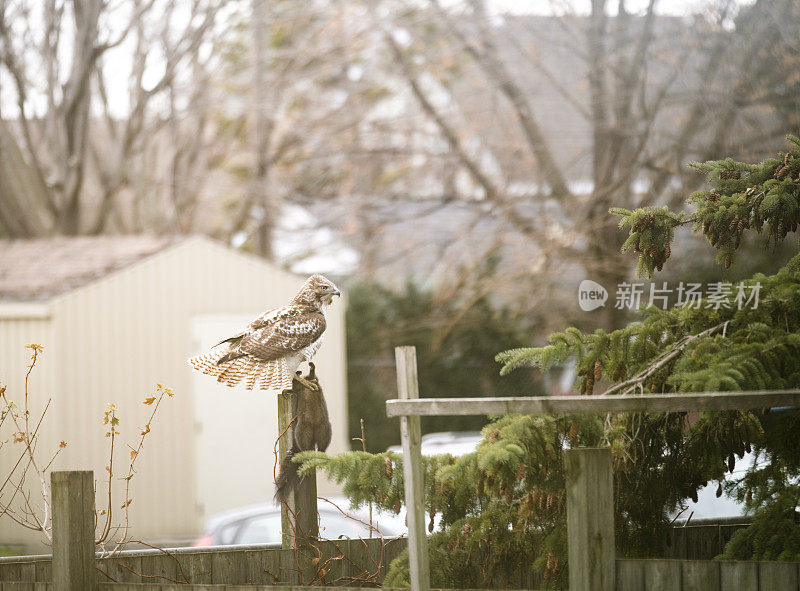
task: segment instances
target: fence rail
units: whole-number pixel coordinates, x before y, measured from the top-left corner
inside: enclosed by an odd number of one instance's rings
[[[800,390],[766,390],[739,392],[711,392],[670,394],[573,396],[546,396],[516,397],[396,399],[386,401],[387,416],[461,416],[495,414],[546,414],[628,412],[676,412],[733,410],[757,408],[800,406]]]

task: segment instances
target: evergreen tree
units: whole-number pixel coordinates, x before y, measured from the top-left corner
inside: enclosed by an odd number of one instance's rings
[[[349,303],[347,315],[348,343],[348,378],[350,433],[352,438],[361,437],[360,418],[365,420],[367,450],[383,451],[390,445],[399,444],[399,421],[386,416],[385,401],[396,396],[394,348],[399,343],[416,346],[418,354],[418,372],[424,395],[441,397],[454,396],[500,396],[540,394],[542,385],[536,382],[533,370],[517,373],[510,379],[500,377],[494,367],[486,362],[500,349],[514,342],[518,347],[526,342],[525,332],[505,308],[491,304],[486,297],[470,297],[470,305],[451,301],[437,302],[432,293],[410,283],[400,293],[372,283],[362,283],[348,288]],[[487,417],[423,417],[422,432],[480,430],[487,422]]]
[[[459,458],[443,456],[424,459],[426,504],[430,513],[442,512],[441,529],[430,537],[431,574],[433,587],[535,584],[558,589],[566,583],[566,540],[563,448],[570,446],[610,445],[614,464],[618,553],[630,556],[658,555],[664,544],[670,515],[707,483],[718,480],[721,495],[723,477],[748,450],[771,461],[728,486],[728,492],[745,501],[755,513],[754,524],[733,538],[726,549],[726,557],[800,560],[800,527],[795,523],[800,494],[800,418],[793,412],[766,431],[757,414],[745,410],[703,414],[691,424],[686,413],[632,413],[604,416],[502,416],[483,428],[484,438],[475,453]],[[800,386],[800,254],[796,254],[780,271],[770,276],[758,274],[736,285],[723,286],[696,304],[640,310],[640,318],[620,330],[585,333],[573,328],[551,336],[547,346],[511,349],[497,356],[503,375],[530,365],[541,370],[572,359],[578,366],[577,390],[584,395],[604,394],[796,388]],[[797,228],[800,209],[800,140],[790,135],[791,150],[753,166],[729,159],[692,165],[706,173],[712,188],[692,194],[693,214],[677,213],[663,209],[613,210],[630,233],[624,248],[637,252],[639,274],[651,277],[669,259],[675,227],[690,223],[718,252],[719,263],[730,267],[745,233],[760,234],[771,249]],[[334,476],[355,505],[370,501],[398,510],[403,498],[401,456],[355,452],[334,456],[309,452],[300,457],[304,471],[313,466]],[[407,584],[407,556],[393,562],[385,584],[393,586]]]

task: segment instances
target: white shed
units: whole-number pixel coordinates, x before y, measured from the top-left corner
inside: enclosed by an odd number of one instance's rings
[[[121,434],[115,456],[115,478],[123,476],[130,455],[125,443],[135,444],[150,408],[141,403],[161,383],[174,389],[175,397],[164,401],[136,465],[130,510],[133,537],[164,542],[190,539],[199,534],[208,515],[224,510],[273,498],[273,447],[277,436],[277,394],[223,387],[209,377],[192,372],[185,362],[187,357],[209,347],[268,308],[288,302],[305,279],[283,271],[259,259],[201,237],[173,239],[133,236],[60,238],[25,241],[0,241],[0,383],[6,385],[9,399],[22,400],[29,353],[26,343],[41,343],[45,349],[30,380],[33,413],[52,397],[39,448],[44,457],[62,440],[67,442],[53,469],[93,469],[96,476],[99,504],[107,481],[108,445],[101,417],[109,402],[118,407]],[[348,450],[344,302],[337,301],[329,310],[325,341],[315,360],[328,403],[333,430],[330,452]],[[32,543],[40,538],[0,516],[0,544]],[[0,454],[0,475],[5,476],[16,459],[11,442]],[[332,494],[333,486],[320,481],[320,493]],[[119,515],[123,499],[121,491],[112,506]]]

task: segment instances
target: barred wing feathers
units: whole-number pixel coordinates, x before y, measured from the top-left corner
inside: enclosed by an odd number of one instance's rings
[[[268,311],[251,323],[245,331],[223,341],[210,352],[188,359],[188,364],[202,373],[216,377],[217,381],[231,387],[242,384],[248,389],[277,390],[291,389],[294,372],[301,361],[309,359],[317,349],[326,326],[324,315],[320,311],[303,306],[290,305]],[[234,357],[221,363],[223,357]]]
[[[259,359],[266,360],[276,359],[285,355],[302,350],[311,345],[321,337],[326,327],[325,319],[322,313],[315,311],[311,313],[299,313],[295,315],[289,315],[279,320],[253,332],[243,338],[239,346],[239,350]]]

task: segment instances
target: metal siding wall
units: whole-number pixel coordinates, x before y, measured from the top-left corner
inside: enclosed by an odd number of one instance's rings
[[[205,239],[193,238],[131,267],[59,297],[52,302],[52,325],[46,321],[16,323],[0,319],[0,377],[11,366],[10,383],[25,369],[25,353],[7,353],[38,339],[45,345],[54,398],[49,424],[54,427],[50,444],[66,439],[68,444],[53,469],[93,469],[98,482],[98,505],[104,497],[108,448],[101,419],[108,402],[115,402],[121,422],[115,457],[115,477],[124,477],[130,455],[125,443],[135,445],[150,408],[140,404],[159,382],[174,389],[175,397],[164,401],[136,466],[138,472],[132,482],[131,533],[134,538],[192,537],[199,533],[200,523],[195,495],[193,441],[194,418],[190,374],[184,359],[197,351],[190,332],[192,318],[203,315],[244,314],[254,317],[269,307],[287,303],[304,279],[279,270],[253,257],[241,255]],[[334,432],[331,452],[349,449],[347,436],[344,313],[345,303],[337,301],[328,313],[329,329],[316,361],[324,381]],[[0,519],[0,535],[5,542],[25,539],[16,526],[7,530]],[[116,517],[121,515],[123,481],[114,485],[119,489],[112,506]],[[221,488],[243,484],[220,482]]]

